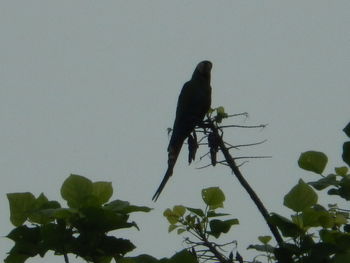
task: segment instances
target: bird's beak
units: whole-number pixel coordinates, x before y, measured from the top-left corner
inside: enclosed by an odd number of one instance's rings
[[[212,63],[209,61],[203,61],[198,64],[197,69],[201,74],[209,74],[212,68]]]

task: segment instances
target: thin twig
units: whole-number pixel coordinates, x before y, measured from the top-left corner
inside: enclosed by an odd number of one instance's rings
[[[234,157],[233,159],[235,160],[242,159],[261,159],[272,158],[272,156],[242,156],[238,157]]]
[[[268,125],[266,124],[262,124],[260,125],[251,125],[253,126],[247,125],[228,125],[218,126],[218,128],[228,128],[232,127],[239,128],[264,128]]]
[[[230,147],[228,148],[229,150],[233,148],[237,148],[238,149],[240,147],[245,147],[259,145],[264,143],[268,140],[265,139],[265,140],[259,142],[247,144],[234,145],[230,145]],[[229,145],[229,144],[225,142],[226,145]]]
[[[217,161],[216,164],[220,164],[223,165],[228,166],[228,165],[226,161],[227,160],[223,160],[221,161]],[[208,167],[213,166],[211,163],[197,168],[195,169],[203,169]]]
[[[243,115],[244,116],[247,118],[249,115],[247,112],[243,112],[243,113],[234,114],[230,115],[227,115],[227,118],[241,116]]]
[[[246,161],[242,162],[242,163],[237,165],[238,168],[249,162],[250,161]]]

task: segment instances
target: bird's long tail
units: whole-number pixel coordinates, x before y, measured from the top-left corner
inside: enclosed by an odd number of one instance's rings
[[[158,198],[165,186],[170,177],[172,176],[174,167],[181,149],[184,139],[180,139],[175,142],[175,138],[172,138],[169,145],[168,150],[168,167],[163,179],[152,199],[155,202]]]
[[[165,186],[167,182],[171,176],[173,171],[168,168],[163,179],[156,192],[152,198],[153,201],[156,202],[158,198]]]

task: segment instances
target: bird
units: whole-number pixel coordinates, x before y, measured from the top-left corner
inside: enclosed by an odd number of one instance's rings
[[[212,64],[209,60],[204,60],[197,65],[190,80],[184,84],[178,99],[175,119],[169,144],[167,149],[168,153],[168,167],[163,179],[152,199],[154,201],[156,201],[161,193],[170,177],[172,176],[174,167],[183,144],[186,138],[188,138],[197,126],[201,124],[206,114],[209,110],[211,105],[211,84],[210,86]]]

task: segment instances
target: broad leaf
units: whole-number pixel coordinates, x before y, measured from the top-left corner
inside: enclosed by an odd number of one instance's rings
[[[341,197],[347,200],[350,200],[350,175],[348,175],[343,177],[339,184],[340,188],[338,188],[338,192]]]
[[[186,208],[184,206],[178,205],[173,207],[173,212],[179,216],[180,217],[184,215],[186,211]]]
[[[344,166],[340,167],[335,168],[335,171],[337,175],[343,176],[347,175],[348,171],[348,167]]]
[[[93,183],[88,179],[82,176],[71,174],[64,182],[61,188],[61,194],[63,198],[67,201],[69,207],[74,208],[79,208],[90,203],[92,200]]]
[[[174,230],[180,226],[174,224],[170,224],[168,228],[168,233],[172,232]]]
[[[27,219],[28,217],[35,207],[36,199],[32,193],[27,192],[25,193],[11,193],[7,194],[8,202],[9,200],[10,212],[10,217],[11,223],[15,226],[19,226],[23,224]]]
[[[299,158],[298,163],[299,167],[305,170],[314,172],[321,175],[325,168],[328,161],[328,158],[324,153],[315,151],[309,151],[301,154]]]
[[[170,208],[166,209],[163,213],[164,216],[166,217],[170,224],[174,224],[178,223],[179,219],[179,215],[175,213],[170,209],[168,209]]]
[[[99,201],[100,204],[104,204],[104,203],[108,202],[111,197],[113,193],[113,189],[112,184],[111,182],[94,182],[92,186],[93,186],[92,190],[92,194],[96,196]]]
[[[181,251],[175,254],[175,255],[171,257],[169,263],[198,263],[198,262],[195,256],[185,249]]]
[[[286,218],[275,213],[272,213],[272,214],[269,219],[269,222],[277,226],[285,237],[297,237],[303,234],[303,230],[298,227],[299,226],[295,224],[290,220]]]
[[[332,263],[341,263],[350,262],[350,251],[348,250],[349,251],[345,251],[342,253],[336,253],[333,259],[332,258]]]
[[[221,189],[218,187],[211,187],[202,190],[202,198],[205,203],[211,208],[209,209],[215,209],[221,207],[223,207],[223,203],[225,200],[225,196]]]
[[[308,208],[317,203],[317,199],[318,199],[317,195],[313,189],[307,184],[302,180],[300,179],[297,185],[293,187],[289,193],[284,197],[284,205],[289,208],[295,211],[296,212],[300,212]]]
[[[271,236],[259,236],[258,238],[260,242],[262,242],[264,244],[268,244],[272,238]]]
[[[104,207],[111,210],[115,212],[123,213],[124,214],[128,214],[134,212],[148,212],[152,210],[151,208],[144,206],[140,206],[130,205],[130,203],[126,201],[119,200],[115,200],[105,205]]]
[[[239,221],[236,219],[222,220],[214,219],[209,222],[210,227],[211,231],[210,234],[217,238],[223,233],[227,233],[230,229],[232,225],[239,224]]]
[[[323,177],[317,181],[311,182],[308,183],[313,186],[316,190],[322,190],[330,186],[333,186],[338,185],[338,182],[336,178],[336,175],[332,174]]]
[[[99,207],[86,207],[86,208],[79,209],[83,216],[78,222],[75,226],[81,231],[94,231],[107,232],[113,230],[124,228],[137,227],[136,223],[129,223],[128,220],[129,216],[124,214],[116,213],[110,210]]]
[[[346,135],[350,138],[350,121],[345,128],[343,130]]]
[[[204,217],[204,211],[201,209],[186,207],[187,210],[201,217]]]
[[[343,161],[349,165],[350,167],[350,141],[346,142],[343,145],[343,150],[342,157]]]
[[[329,212],[325,210],[317,210],[313,208],[309,208],[305,210],[304,210],[301,216],[304,228],[305,227],[317,227],[321,226],[321,223],[322,219],[320,219],[321,217],[325,218]]]
[[[118,258],[118,263],[159,263],[159,260],[151,256],[143,254],[136,257],[126,257],[119,259]]]
[[[272,253],[273,253],[275,248],[272,246],[268,244],[264,244],[266,245],[250,245],[246,248],[249,249],[254,249],[261,252]]]

